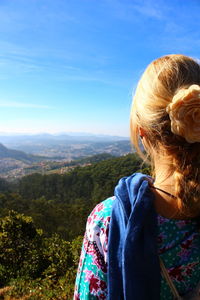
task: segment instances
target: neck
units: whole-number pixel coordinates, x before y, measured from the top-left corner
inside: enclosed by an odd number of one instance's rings
[[[154,192],[155,198],[155,206],[157,213],[165,217],[170,218],[179,218],[177,203],[175,195],[174,172],[171,167],[172,164],[171,164],[169,160],[167,161],[163,159],[161,159],[157,155],[155,162],[155,180],[153,184],[154,186],[163,190],[167,192],[168,194],[164,193],[161,191],[156,189],[152,189],[153,194]]]
[[[174,178],[174,171],[171,166],[172,165],[169,160],[163,159],[158,156],[157,156],[154,162],[155,168],[155,178],[154,185],[163,189],[166,188],[167,188],[167,192],[173,194],[175,193]]]

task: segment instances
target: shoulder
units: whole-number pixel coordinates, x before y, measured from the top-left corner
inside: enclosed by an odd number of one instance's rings
[[[115,200],[115,197],[110,197],[96,205],[88,217],[87,221],[86,230],[88,234],[93,227],[93,229],[95,228],[100,230],[101,228],[105,228],[108,223],[110,223],[110,220],[112,209],[113,204]],[[88,238],[90,237],[89,235]]]
[[[93,221],[94,223],[101,221],[102,219],[107,218],[111,216],[112,207],[115,200],[115,199],[114,195],[113,197],[110,197],[96,205],[95,207],[90,214],[88,218],[88,221],[89,223]]]
[[[112,207],[115,200],[115,197],[111,197],[96,205],[96,206],[88,217],[86,227],[86,234],[85,238],[87,242],[91,245],[95,246],[98,250],[104,257],[105,263],[107,260],[107,254],[108,238],[110,221],[111,217]]]

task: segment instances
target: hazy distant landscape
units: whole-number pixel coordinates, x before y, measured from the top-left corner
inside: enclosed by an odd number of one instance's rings
[[[77,165],[83,165],[90,164],[90,160],[86,159],[95,155],[99,155],[103,153],[109,155],[104,157],[107,158],[113,156],[121,156],[131,152],[131,148],[129,139],[124,137],[82,134],[73,135],[71,134],[61,134],[57,135],[45,134],[38,134],[34,135],[0,135],[0,177],[8,179],[15,179],[35,172],[44,174],[55,173],[63,174]],[[97,158],[97,161],[102,159]]]

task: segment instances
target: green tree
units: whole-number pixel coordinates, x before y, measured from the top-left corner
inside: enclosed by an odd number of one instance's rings
[[[37,277],[40,272],[44,262],[43,261],[42,253],[40,250],[42,242],[42,232],[36,229],[33,223],[32,218],[19,214],[14,211],[10,211],[8,216],[0,219],[0,262],[1,276],[0,281],[2,285],[9,281],[11,278],[15,278],[19,276],[26,276]]]

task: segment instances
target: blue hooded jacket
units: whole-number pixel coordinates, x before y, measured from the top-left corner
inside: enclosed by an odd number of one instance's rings
[[[116,199],[113,206],[110,225],[108,251],[108,300],[156,300],[160,299],[160,287],[161,279],[159,261],[157,247],[157,215],[154,206],[154,195],[149,187],[147,175],[136,173],[132,175],[121,179],[115,189],[115,193]]]

